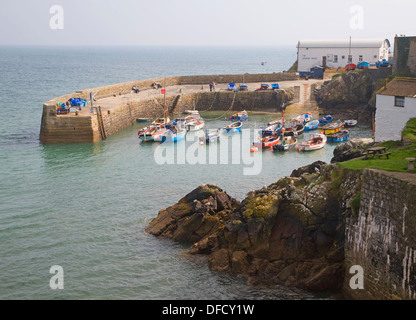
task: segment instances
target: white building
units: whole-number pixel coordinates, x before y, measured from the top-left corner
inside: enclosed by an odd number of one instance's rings
[[[410,118],[416,118],[416,79],[410,78],[396,78],[384,87],[377,92],[376,99],[375,128],[375,141],[378,142],[390,140],[401,140],[401,132]]]
[[[342,40],[302,40],[298,42],[298,72],[302,73],[309,72],[312,67],[319,66],[326,66],[330,68],[344,68],[348,63],[350,58],[351,63],[357,64],[362,61],[365,61],[371,64],[373,64],[384,59],[388,60],[389,56],[390,42],[386,39],[346,39]]]

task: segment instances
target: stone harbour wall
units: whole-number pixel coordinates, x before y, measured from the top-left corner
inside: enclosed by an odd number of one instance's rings
[[[416,299],[416,235],[415,231],[416,221],[416,185],[409,181],[404,180],[382,171],[366,169],[362,174],[362,185],[359,212],[346,218],[345,229],[345,267],[346,271],[344,285],[344,291],[353,298],[362,299]],[[357,272],[350,273],[350,268],[357,265],[362,267],[363,275],[363,289],[351,289],[350,280]]]

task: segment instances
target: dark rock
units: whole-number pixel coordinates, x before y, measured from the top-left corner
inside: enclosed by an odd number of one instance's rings
[[[315,173],[320,170],[321,166],[326,165],[326,163],[322,161],[316,161],[311,164],[294,170],[293,170],[290,176],[291,177],[301,177],[304,173],[308,173],[310,174]]]
[[[187,195],[176,204],[160,212],[157,218],[152,221],[146,230],[154,235],[171,237],[177,241],[194,242],[189,253],[208,255],[208,264],[211,269],[223,272],[232,272],[247,276],[250,283],[280,284],[318,291],[339,288],[344,280],[343,259],[344,224],[342,215],[349,209],[345,207],[356,193],[351,191],[352,176],[345,175],[346,182],[330,179],[344,176],[336,167],[319,161],[294,171],[291,177],[283,178],[269,186],[252,192],[240,203],[230,197],[218,187],[208,185],[199,187]],[[305,175],[314,176],[313,180],[304,179]]]
[[[145,231],[155,236],[168,237],[180,242],[189,242],[193,243],[198,241],[222,228],[225,222],[229,220],[231,216],[232,208],[237,207],[239,202],[229,196],[219,188],[213,185],[204,185],[197,188],[188,194],[176,204],[170,207],[165,210],[161,210],[156,218],[150,222]]]
[[[358,138],[357,140],[344,143],[337,146],[336,147],[333,152],[334,156],[331,160],[331,163],[342,162],[357,158],[362,156],[365,149],[372,145],[374,143],[369,143],[362,141]]]

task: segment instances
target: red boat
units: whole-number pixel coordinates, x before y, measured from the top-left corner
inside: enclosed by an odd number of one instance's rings
[[[280,143],[280,136],[266,136],[257,142],[253,142],[253,146],[257,148],[265,148],[272,147]]]

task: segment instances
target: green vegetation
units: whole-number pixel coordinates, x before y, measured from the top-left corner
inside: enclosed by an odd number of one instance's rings
[[[268,196],[262,196],[252,197],[246,204],[243,212],[243,216],[249,221],[255,220],[258,221],[263,221],[269,214],[275,203],[277,199],[275,196],[270,195]]]
[[[296,60],[293,64],[288,70],[288,72],[297,72],[298,66],[298,61]]]
[[[361,158],[339,163],[337,164],[342,168],[357,170],[361,170],[365,168],[379,169],[381,170],[403,172],[407,172],[408,163],[405,159],[407,158],[416,157],[416,117],[408,121],[405,128],[402,133],[402,137],[406,144],[404,145],[399,141],[388,141],[378,144],[378,146],[382,146],[387,148],[387,151],[391,153],[388,159],[384,158],[363,160]]]

